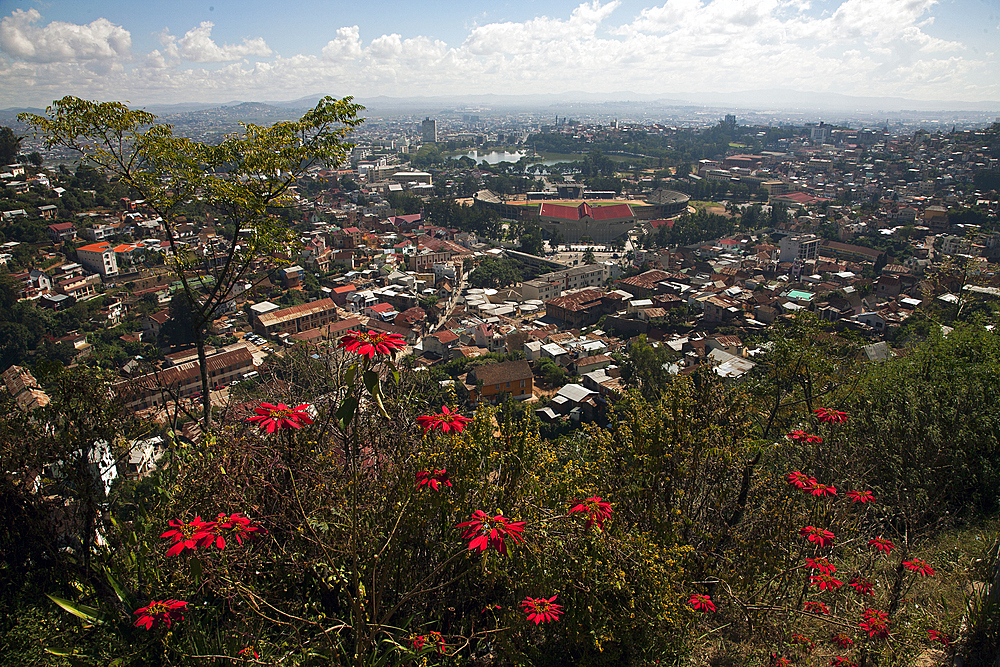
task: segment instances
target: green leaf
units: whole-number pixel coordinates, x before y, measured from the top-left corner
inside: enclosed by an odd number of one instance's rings
[[[200,583],[203,571],[203,566],[200,560],[196,558],[191,558],[189,561],[189,567],[190,573],[196,583]]]
[[[363,375],[363,381],[366,388],[371,395],[375,396],[381,393],[379,374],[374,371],[365,371]]]
[[[345,385],[349,386],[352,385],[355,379],[357,371],[357,364],[349,366],[345,373]]]
[[[127,604],[125,593],[121,587],[111,574],[110,569],[105,566],[104,571],[109,584],[115,592],[120,601]]]
[[[342,402],[337,411],[335,417],[340,423],[341,430],[345,430],[354,417],[358,406],[358,402],[357,398],[353,396],[349,396]]]
[[[72,614],[82,619],[100,624],[101,620],[98,616],[99,610],[95,608],[72,602],[47,594],[45,595],[60,607]]]

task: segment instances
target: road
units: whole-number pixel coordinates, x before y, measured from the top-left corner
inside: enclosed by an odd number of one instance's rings
[[[430,328],[428,333],[433,333],[449,319],[456,303],[462,292],[467,274],[460,270],[458,271],[459,279],[457,284],[453,293],[453,299],[437,324],[436,324]]]

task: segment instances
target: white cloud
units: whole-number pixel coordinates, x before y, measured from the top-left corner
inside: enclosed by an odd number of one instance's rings
[[[933,35],[934,0],[844,0],[831,11],[813,10],[805,0],[666,0],[632,15],[622,15],[619,2],[584,2],[566,15],[472,26],[463,41],[452,44],[418,35],[387,34],[362,35],[358,25],[337,28],[319,53],[274,54],[263,38],[247,39],[237,45],[217,45],[211,37],[213,25],[207,21],[178,38],[164,30],[159,35],[159,47],[124,68],[122,58],[108,58],[104,76],[81,65],[86,56],[45,63],[22,42],[36,45],[43,42],[37,35],[58,24],[37,28],[38,12],[15,12],[0,22],[0,48],[9,55],[9,63],[0,58],[0,104],[25,104],[27,97],[44,102],[70,92],[94,98],[119,98],[122,90],[157,101],[291,98],[322,89],[338,95],[427,95],[457,93],[524,93],[578,90],[656,93],[726,91],[771,88],[928,98],[998,99],[1000,93],[993,56],[973,56],[960,44]],[[221,63],[226,66],[189,67],[189,63]],[[251,56],[270,56],[267,61],[245,62]]]
[[[262,37],[251,39],[245,38],[241,44],[235,45],[226,44],[220,47],[211,38],[213,23],[205,20],[197,27],[190,30],[178,40],[165,31],[158,35],[169,57],[178,57],[191,62],[225,62],[236,61],[251,56],[271,56],[273,52]]]
[[[41,19],[41,14],[36,9],[22,10],[18,9],[0,21],[0,50],[17,59],[39,63],[72,62],[87,60],[103,60],[127,57],[131,46],[130,32],[102,17],[85,26],[55,21],[41,27],[35,26]]]

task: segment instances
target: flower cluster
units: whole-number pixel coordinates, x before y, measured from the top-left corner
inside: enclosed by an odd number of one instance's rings
[[[166,600],[155,600],[134,612],[138,617],[134,624],[135,627],[145,627],[148,631],[160,625],[164,625],[170,629],[172,622],[183,620],[182,610],[187,606],[188,602],[170,599]]]
[[[427,433],[431,431],[439,431],[445,434],[452,432],[461,433],[467,423],[472,420],[450,410],[447,406],[442,406],[442,412],[437,414],[418,416],[416,420],[419,426]]]
[[[931,629],[927,630],[929,640],[941,643],[946,648],[951,646],[952,641],[949,635],[945,632]]]
[[[893,543],[889,540],[881,537],[876,537],[869,540],[868,545],[885,554],[888,554],[894,547]]]
[[[808,601],[804,603],[804,610],[807,612],[826,615],[830,615],[830,611],[828,607],[825,603],[813,601]]]
[[[246,421],[257,424],[261,430],[270,434],[278,430],[290,428],[299,429],[304,425],[313,424],[312,417],[307,413],[308,404],[301,404],[293,408],[283,403],[275,404],[264,402],[255,408],[256,415],[246,419]]]
[[[794,430],[786,436],[795,441],[810,444],[822,444],[823,438],[819,436],[811,435],[801,430]]]
[[[819,575],[814,575],[810,576],[810,582],[814,585],[818,586],[821,591],[829,590],[834,591],[843,585],[843,582],[828,574],[823,574]]]
[[[909,561],[903,561],[902,565],[912,571],[918,572],[922,576],[934,576],[935,572],[931,566],[925,561],[918,559],[914,559]]]
[[[500,514],[491,517],[481,510],[476,510],[473,514],[473,518],[468,521],[457,524],[456,528],[467,528],[462,537],[470,540],[468,550],[479,550],[482,554],[489,546],[502,554],[506,554],[506,541],[508,537],[517,544],[523,543],[522,533],[524,529],[525,522],[512,522]]]
[[[888,628],[887,613],[875,610],[868,608],[865,612],[861,620],[858,624],[860,628],[868,633],[870,638],[884,638],[888,637]]]
[[[842,649],[846,649],[854,645],[854,642],[852,638],[846,634],[842,633],[836,633],[831,638],[831,642],[837,645]]]
[[[847,421],[847,414],[844,412],[821,407],[816,409],[813,411],[821,422],[826,423],[842,423]]]
[[[811,526],[807,526],[800,529],[800,535],[806,538],[820,547],[824,547],[833,542],[835,536],[831,531]]]
[[[554,603],[558,595],[554,595],[550,598],[534,598],[528,597],[519,604],[524,610],[529,621],[533,621],[537,625],[543,622],[549,622],[558,620],[560,615],[563,613],[561,605]]]
[[[825,558],[807,558],[806,563],[809,568],[818,571],[822,574],[835,574],[837,570],[835,565]]]
[[[585,514],[587,518],[584,528],[589,530],[592,525],[596,523],[599,529],[603,529],[603,522],[610,517],[613,512],[610,504],[597,495],[573,506],[567,514],[581,513]]]
[[[178,555],[186,549],[192,550],[214,546],[221,551],[226,547],[226,536],[234,538],[239,546],[246,540],[264,533],[264,528],[253,524],[250,519],[240,513],[236,513],[228,515],[220,513],[215,521],[205,522],[198,515],[191,522],[185,522],[179,519],[172,519],[167,522],[171,529],[161,534],[162,538],[172,540],[172,544],[166,553],[167,557]]]
[[[691,598],[687,602],[693,609],[708,612],[716,612],[716,606],[709,595],[701,594],[692,594]]]
[[[866,578],[860,577],[854,577],[849,581],[849,585],[860,595],[874,596],[874,584]]]
[[[448,476],[446,469],[439,469],[441,470],[421,471],[417,472],[415,478],[417,488],[429,488],[439,492],[442,486],[452,487],[453,486]]]
[[[446,643],[440,632],[436,631],[432,631],[424,635],[415,636],[411,640],[411,645],[414,651],[420,652],[425,648],[436,648],[437,652],[442,655],[446,652]]]
[[[873,493],[870,491],[858,491],[852,490],[847,492],[847,496],[854,502],[863,504],[875,500]]]
[[[372,331],[362,332],[351,330],[339,341],[338,347],[365,357],[372,359],[376,354],[385,356],[394,355],[395,351],[401,349],[405,346],[405,341],[401,335]]]

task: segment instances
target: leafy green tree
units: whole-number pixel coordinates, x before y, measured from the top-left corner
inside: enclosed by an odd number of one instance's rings
[[[584,253],[582,258],[584,263],[589,265],[596,263],[596,259],[595,254],[592,248],[588,247]]]
[[[89,164],[133,190],[161,217],[173,254],[171,265],[193,310],[192,319],[200,364],[203,394],[202,420],[206,426],[212,421],[205,344],[206,329],[220,305],[226,302],[236,284],[244,280],[257,258],[285,252],[296,240],[293,231],[272,211],[289,200],[289,187],[315,163],[335,165],[347,159],[351,145],[344,140],[362,120],[356,116],[363,109],[348,98],[339,101],[327,96],[297,121],[279,122],[267,128],[246,123],[241,134],[230,135],[214,146],[174,135],[171,125],[157,124],[155,114],[134,110],[120,103],[100,103],[67,96],[47,107],[45,116],[22,114],[18,117],[45,138],[47,148],[58,146],[79,152]],[[204,276],[197,259],[181,251],[175,228],[191,200],[196,200],[246,233],[230,245],[223,262],[215,262]]]
[[[21,138],[16,136],[13,130],[9,127],[4,126],[0,128],[0,164],[5,165],[10,164],[15,162],[20,152]]]

